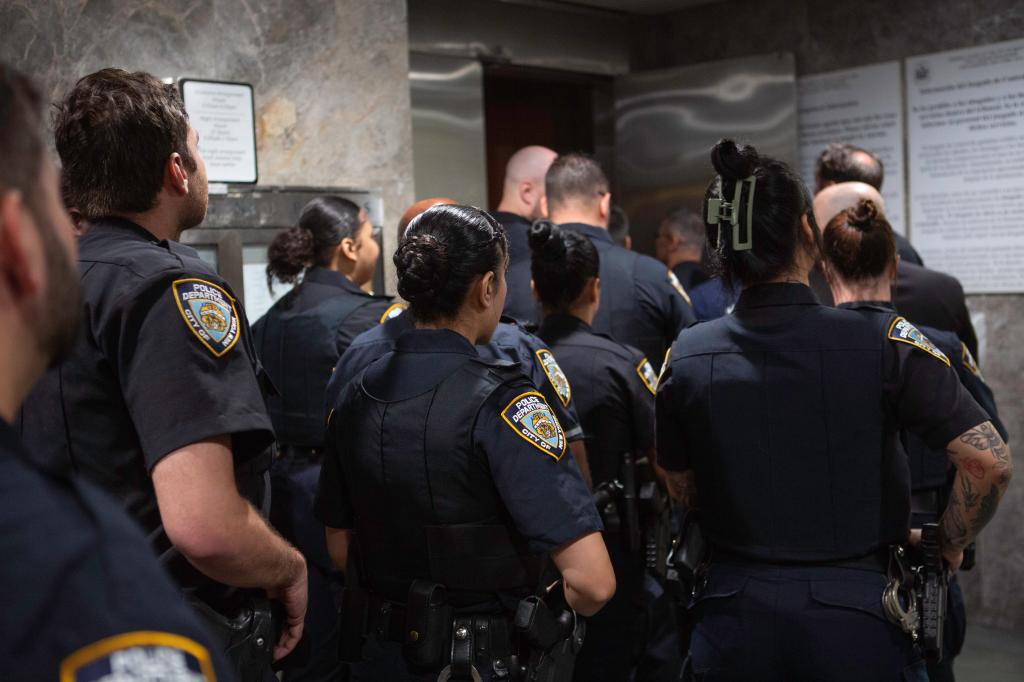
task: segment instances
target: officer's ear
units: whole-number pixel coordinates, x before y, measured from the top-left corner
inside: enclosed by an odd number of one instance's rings
[[[14,305],[20,305],[25,299],[33,299],[40,294],[45,284],[45,261],[41,236],[20,191],[12,190],[0,193],[0,275],[5,293],[4,298],[13,299]]]
[[[586,297],[585,301],[589,304],[597,303],[600,299],[601,286],[599,277],[594,277],[587,281],[584,292]]]
[[[888,278],[891,283],[896,281],[898,274],[898,268],[901,261],[901,256],[897,253],[893,261],[888,270]]]
[[[543,194],[540,198],[540,213],[541,217],[545,219],[549,219],[549,211],[548,202],[546,194]]]
[[[599,203],[599,209],[600,215],[606,225],[610,215],[611,201],[611,195],[608,191],[602,194]]]
[[[497,296],[499,287],[495,271],[488,271],[482,275],[475,286],[475,291],[471,293],[477,297],[477,302],[482,309],[489,309]]]
[[[165,186],[170,188],[173,193],[178,196],[186,196],[189,192],[189,175],[185,167],[184,161],[179,153],[175,152],[168,157],[165,168]]]
[[[346,237],[341,240],[336,249],[336,261],[339,256],[345,260],[355,262],[358,257],[356,240],[350,237]]]

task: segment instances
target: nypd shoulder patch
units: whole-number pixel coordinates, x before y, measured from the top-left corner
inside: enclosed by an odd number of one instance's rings
[[[204,346],[216,357],[222,356],[234,346],[239,337],[239,319],[235,305],[235,299],[221,287],[206,280],[194,278],[173,281],[172,288],[178,308],[187,325]]]
[[[670,345],[666,350],[663,361],[658,376],[658,382],[660,383],[669,365],[672,346]]]
[[[566,446],[566,440],[561,426],[542,394],[531,390],[515,397],[501,412],[502,419],[521,437],[532,445],[556,460],[560,460],[564,454]]]
[[[888,334],[890,340],[902,342],[916,347],[935,357],[948,366],[951,366],[949,358],[912,324],[906,318],[897,317],[891,325]]]
[[[643,383],[652,394],[656,394],[659,378],[655,371],[645,356],[636,367],[636,371]]]
[[[691,299],[679,281],[676,275],[670,269],[667,272],[668,279],[671,285],[683,298],[689,305],[692,305]]]
[[[110,680],[163,680],[179,682],[215,682],[216,676],[210,655],[206,648],[191,639],[170,633],[150,631],[138,631],[118,635],[97,641],[76,651],[62,661],[60,671],[60,682],[106,682]]]
[[[557,362],[552,352],[547,349],[538,349],[535,354],[544,372],[557,394],[563,405],[567,406],[571,399],[571,387],[569,381]]]
[[[961,341],[961,360],[964,367],[974,375],[981,378],[982,376],[979,366],[967,346]]]
[[[379,323],[382,324],[388,320],[398,316],[406,310],[407,306],[402,303],[392,303],[383,313],[379,319]]]

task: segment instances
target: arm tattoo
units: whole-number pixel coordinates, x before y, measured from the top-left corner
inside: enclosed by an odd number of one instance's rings
[[[1006,444],[990,422],[987,422],[971,429],[959,437],[960,441],[971,446],[980,451],[990,450],[999,464],[1005,465],[1009,463],[1009,452]]]
[[[682,502],[689,509],[697,509],[697,493],[694,474],[692,470],[682,472],[676,472],[670,471],[666,472],[667,481],[670,495],[674,498]]]
[[[982,529],[994,516],[1000,500],[1011,478],[1012,462],[1009,448],[989,421],[966,432],[957,439],[959,444],[947,451],[958,469],[949,503],[942,517],[941,526],[944,545],[954,549],[962,549],[974,539]]]

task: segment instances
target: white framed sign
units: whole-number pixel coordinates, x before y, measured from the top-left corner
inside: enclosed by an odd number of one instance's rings
[[[905,62],[906,73],[910,207],[914,244],[929,267],[956,275],[968,293],[1024,293],[1024,160],[1024,39],[990,45],[908,58]]]
[[[189,118],[199,137],[198,147],[206,165],[208,180],[212,183],[256,183],[258,178],[253,89],[250,84],[185,78],[178,82]]]
[[[848,143],[866,150],[879,158],[884,165],[884,177],[881,192],[886,205],[886,216],[895,231],[906,235],[905,224],[903,106],[903,93],[900,61],[891,61],[850,69],[800,77],[797,82],[798,100],[799,152],[801,173],[810,190],[814,190],[816,161],[829,143]]]

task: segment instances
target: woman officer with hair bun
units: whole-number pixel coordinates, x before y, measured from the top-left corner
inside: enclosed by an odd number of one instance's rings
[[[706,191],[704,214],[713,264],[728,284],[741,290],[733,315],[688,327],[675,341],[657,396],[657,455],[675,494],[697,512],[710,549],[691,607],[696,623],[689,648],[692,680],[927,680],[924,664],[911,637],[895,622],[907,604],[908,585],[896,566],[902,558],[888,548],[909,542],[910,490],[907,458],[897,444],[901,429],[917,434],[931,447],[944,448],[957,472],[953,492],[940,524],[941,553],[952,571],[960,565],[963,550],[991,518],[1010,478],[1010,453],[989,419],[922,333],[894,314],[876,317],[820,305],[809,289],[808,277],[820,250],[809,197],[801,181],[784,163],[758,155],[755,149],[722,139],[710,154],[717,175]],[[882,600],[887,587],[898,591],[899,599]]]
[[[326,195],[312,200],[302,210],[297,225],[277,235],[268,248],[267,282],[298,283],[252,326],[257,352],[278,393],[267,398],[268,409],[282,453],[272,466],[272,524],[301,550],[308,561],[310,602],[305,627],[310,649],[309,661],[289,671],[291,680],[331,679],[339,673],[337,629],[331,588],[339,581],[325,548],[323,527],[314,517],[312,508],[324,445],[324,393],[335,363],[355,337],[378,323],[390,304],[389,298],[368,294],[361,288],[372,279],[379,252],[368,217],[361,208],[348,199]]]
[[[865,315],[891,320],[897,312],[892,302],[892,288],[900,261],[892,227],[870,199],[862,199],[855,207],[842,211],[829,221],[823,232],[822,244],[824,271],[837,307],[860,311]],[[909,458],[912,493],[911,528],[921,528],[922,523],[937,522],[952,492],[953,471],[942,449],[932,449],[920,438],[910,432],[903,435],[903,443]],[[937,352],[950,363],[965,387],[990,416],[994,426],[1005,441],[1008,436],[997,412],[993,393],[982,377],[979,367],[965,344],[952,332],[922,326],[917,328],[934,345]],[[962,648],[966,625],[965,605],[957,579],[953,576],[949,585],[949,599],[944,630],[945,646],[942,661],[928,663],[929,682],[953,681],[953,660]]]
[[[524,638],[515,636],[511,618],[520,600],[538,587],[537,559],[549,557],[561,575],[566,603],[581,615],[593,615],[613,594],[616,580],[600,533],[601,521],[572,456],[566,457],[565,434],[547,401],[512,362],[482,360],[475,345],[488,342],[502,313],[506,292],[507,243],[502,227],[484,211],[464,206],[446,205],[432,207],[413,220],[394,258],[400,292],[416,325],[396,338],[394,349],[372,362],[347,384],[333,405],[328,427],[328,451],[319,486],[316,512],[327,527],[327,545],[336,565],[356,571],[346,579],[359,585],[358,592],[348,592],[341,616],[363,631],[342,634],[346,643],[368,636],[360,664],[353,667],[354,680],[400,680],[499,679],[510,674],[513,664],[527,664]]]
[[[654,398],[658,377],[642,352],[590,329],[600,303],[599,253],[589,238],[574,232],[563,231],[548,221],[537,221],[528,231],[534,291],[544,314],[537,335],[547,343],[573,388],[585,438],[594,489],[604,491],[615,482],[626,484],[631,478],[637,488],[644,478],[651,479],[654,446]],[[605,541],[614,566],[618,588],[612,601],[587,624],[587,637],[576,664],[576,680],[678,679],[681,662],[675,642],[664,648],[659,661],[647,660],[638,678],[637,668],[654,635],[652,624],[645,622],[651,599],[644,592],[645,564],[643,546],[631,546],[627,519],[616,494],[604,509],[606,526]],[[668,639],[674,639],[673,627],[667,627]]]

